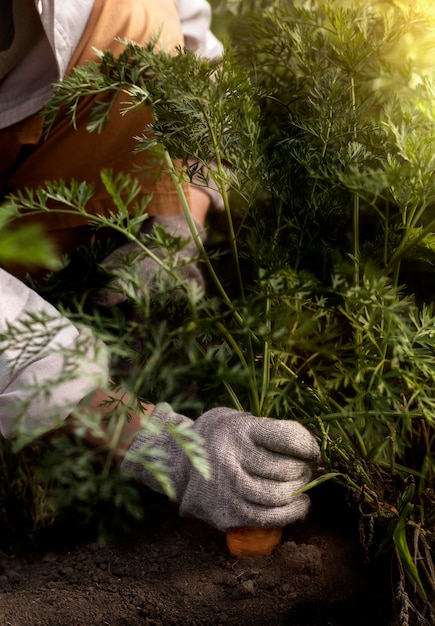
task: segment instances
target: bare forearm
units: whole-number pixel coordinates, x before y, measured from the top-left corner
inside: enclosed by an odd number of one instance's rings
[[[81,404],[101,419],[101,427],[106,430],[109,428],[109,421],[104,419],[105,416],[113,415],[121,403],[129,406],[133,406],[132,399],[128,393],[119,389],[115,389],[110,395],[105,390],[98,390],[85,400]],[[155,405],[148,403],[141,403],[141,412],[130,411],[130,419],[125,420],[123,428],[117,442],[117,451],[114,456],[116,462],[121,462],[123,457],[122,453],[128,449],[139,430],[143,429],[143,416],[152,414]],[[91,429],[85,433],[84,440],[89,444],[96,447],[103,447],[108,444],[106,438],[97,436]],[[65,426],[62,430],[63,433],[73,433],[78,424],[77,418],[73,416],[69,416],[65,422]]]

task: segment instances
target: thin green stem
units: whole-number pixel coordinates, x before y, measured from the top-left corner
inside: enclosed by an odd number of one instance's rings
[[[165,150],[164,154],[166,163],[171,177],[176,187],[177,193],[187,222],[198,249],[202,254],[208,269],[215,284],[219,292],[230,309],[235,319],[242,328],[246,326],[242,317],[234,308],[231,300],[225,290],[214,269],[206,252],[190,210],[181,182],[169,153]],[[233,348],[238,355],[243,365],[249,370],[250,374],[249,378],[252,404],[251,409],[254,414],[260,415],[260,406],[255,374],[255,356],[252,343],[252,334],[249,328],[246,332],[247,350],[248,363],[231,336],[226,330],[224,326],[220,324],[219,327],[221,332],[223,332],[227,341]],[[238,268],[239,281],[242,286],[242,282],[238,260],[238,254],[235,237],[234,229],[232,229],[233,245],[233,253],[237,259],[236,267]],[[228,195],[225,189],[224,203],[225,201],[229,210]],[[229,214],[229,220],[232,226],[231,216]],[[242,292],[242,298],[244,297],[243,290],[241,286]]]
[[[209,117],[205,109],[201,106],[201,111],[212,143],[215,166],[217,174],[215,182],[217,183],[223,200],[224,208],[227,218],[227,223],[229,231],[229,242],[240,296],[243,302],[245,299],[244,285],[241,271],[237,243],[237,239],[234,227],[229,199],[227,184],[225,183],[226,179],[221,157],[219,143],[216,135],[214,123]],[[255,370],[255,354],[252,342],[252,334],[248,331],[246,336],[247,346],[247,357],[249,362],[251,375],[249,380],[253,379],[256,387]],[[254,413],[260,414],[259,409],[258,390],[254,391],[251,384],[253,405],[251,408]]]
[[[267,335],[264,342],[263,355],[262,382],[261,389],[261,395],[259,405],[259,414],[263,413],[267,414],[269,412],[265,408],[265,402],[269,395],[270,385],[271,355],[272,357],[270,336],[271,328],[271,307],[270,298],[266,298],[266,309],[265,313],[266,317],[266,329]]]
[[[247,362],[243,353],[235,339],[228,330],[222,323],[218,322],[216,326],[219,331],[223,335],[227,342],[233,349],[243,367],[249,372],[248,381],[249,379],[249,386],[251,401],[251,410],[254,415],[261,415],[259,396],[256,377],[255,362],[253,366]]]
[[[174,184],[183,210],[184,215],[198,250],[202,256],[208,271],[218,291],[227,305],[233,309],[232,302],[225,290],[205,250],[204,245],[199,234],[197,227],[186,198],[183,187],[172,160],[168,152],[164,150],[164,157],[169,173]],[[243,320],[239,313],[233,310],[234,316],[239,325],[243,327]]]
[[[435,226],[435,218],[430,221],[430,222],[427,226],[422,229],[418,235],[412,237],[410,241],[410,236],[408,232],[392,256],[389,262],[386,267],[387,271],[392,271],[399,262],[403,258],[425,238],[429,234],[433,233]]]
[[[219,145],[215,131],[215,127],[203,107],[201,107],[203,118],[206,123],[209,134],[211,138],[213,149],[213,153],[215,160],[215,164],[217,175],[215,181],[219,187],[220,192],[223,200],[224,208],[227,218],[227,222],[229,230],[229,235],[230,247],[232,254],[240,295],[244,300],[244,286],[240,268],[239,257],[237,246],[237,239],[234,228],[227,186],[225,183],[226,178],[221,158]]]
[[[359,196],[355,191],[353,194],[353,252],[354,272],[354,287],[358,286],[360,281],[360,263],[361,265],[359,240],[360,236],[360,201]],[[354,116],[356,113],[356,100],[355,81],[353,76],[350,77],[351,85],[351,105]],[[354,122],[353,131],[353,138],[355,142],[358,138],[356,125]]]

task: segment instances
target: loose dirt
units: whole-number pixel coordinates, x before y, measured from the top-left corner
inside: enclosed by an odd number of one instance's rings
[[[270,557],[237,560],[229,555],[223,534],[198,521],[181,519],[174,505],[158,494],[146,493],[147,514],[140,526],[102,546],[93,539],[79,540],[72,532],[47,542],[43,553],[0,560],[0,624],[6,626],[163,626],[178,624],[188,626],[255,625],[322,626],[392,626],[396,623],[392,601],[393,592],[388,565],[384,560],[369,564],[364,562],[364,552],[358,540],[358,521],[346,506],[328,495],[313,492],[313,506],[306,522],[285,528],[282,543]]]

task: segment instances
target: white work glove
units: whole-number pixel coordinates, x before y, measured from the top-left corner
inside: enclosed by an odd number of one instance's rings
[[[168,453],[172,481],[181,516],[200,519],[220,530],[243,526],[272,527],[281,527],[305,517],[309,508],[309,498],[307,494],[292,495],[307,483],[311,476],[311,462],[319,460],[319,447],[313,436],[298,422],[257,417],[228,408],[217,408],[207,411],[195,421],[174,412],[168,404],[164,403],[156,406],[152,416],[164,424],[181,424],[193,429],[203,438],[211,469],[211,479],[206,479],[192,465],[184,453],[167,432],[163,431],[154,442],[155,447]],[[134,473],[139,481],[156,491],[163,492],[161,485],[140,462],[129,460],[127,455],[122,464],[123,468]],[[151,435],[145,430],[140,432],[130,447],[130,451],[140,455],[141,448],[149,449]]]
[[[194,242],[188,225],[183,215],[154,216],[146,220],[142,232],[145,236],[150,234],[155,225],[161,226],[168,235],[181,240],[182,247],[176,254],[176,272],[181,276],[185,277],[189,283],[193,282],[197,284],[200,289],[204,290],[204,279],[196,262],[190,260],[196,256],[196,246]],[[135,277],[139,278],[139,282],[152,291],[153,284],[162,270],[161,266],[150,256],[145,256],[143,251],[134,241],[123,245],[116,249],[102,261],[101,265],[106,271],[115,273],[120,269],[128,269]],[[127,300],[128,287],[126,279],[118,277],[109,283],[108,287],[98,290],[94,296],[94,301],[97,305],[108,308],[121,304]],[[151,241],[147,242],[145,237],[144,244],[152,246],[154,254],[164,261],[166,250],[154,247]],[[197,223],[197,227],[200,232],[200,227]]]

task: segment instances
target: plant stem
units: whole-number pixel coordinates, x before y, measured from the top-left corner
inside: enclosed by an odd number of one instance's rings
[[[165,149],[164,156],[169,173],[174,184],[183,210],[184,215],[198,250],[202,255],[207,267],[209,273],[218,291],[226,303],[232,308],[232,302],[225,290],[211,263],[209,258],[205,251],[203,243],[199,235],[197,227],[190,210],[183,187],[169,153]],[[240,325],[243,325],[243,319],[234,311],[234,315]]]
[[[231,300],[225,290],[215,271],[205,250],[192,215],[181,183],[172,160],[168,152],[165,149],[164,154],[165,160],[171,177],[176,187],[177,192],[186,220],[198,249],[202,254],[212,278],[219,292],[229,307],[235,319],[242,328],[244,327],[244,320],[234,308]],[[255,357],[252,342],[252,337],[249,328],[246,332],[247,350],[247,361],[231,335],[222,324],[218,324],[219,329],[222,333],[228,343],[232,346],[239,358],[242,365],[247,368],[250,373],[249,378],[249,383],[251,399],[251,410],[255,415],[260,415],[260,408],[259,395],[256,382],[255,367]],[[228,198],[228,195],[225,188],[224,202],[226,206],[231,233],[231,238],[234,258],[237,259],[236,265],[238,278],[241,290],[241,295],[244,299],[243,286],[238,259],[238,254],[235,234],[232,222]]]
[[[359,244],[360,230],[360,200],[357,193],[353,191],[353,252],[354,274],[354,286],[357,287],[360,281],[360,248]],[[356,102],[355,81],[353,76],[350,77],[351,85],[351,105],[354,116],[356,113]],[[358,139],[356,124],[354,123],[352,132],[354,141]]]
[[[398,272],[398,268],[393,266],[400,263],[400,260],[404,257],[424,239],[429,234],[433,233],[435,225],[435,218],[430,221],[430,223],[422,229],[419,234],[414,237],[410,240],[409,233],[407,233],[388,263],[386,267],[386,271],[393,271]]]
[[[264,409],[265,403],[269,393],[270,385],[270,380],[271,358],[272,354],[271,349],[270,333],[271,329],[271,305],[269,296],[266,300],[266,310],[265,314],[266,316],[267,336],[264,342],[263,357],[263,370],[261,390],[261,395],[259,403],[259,414],[263,413],[267,414],[269,411]]]

